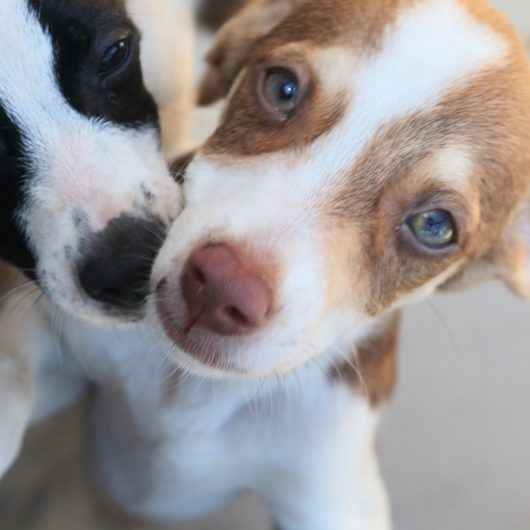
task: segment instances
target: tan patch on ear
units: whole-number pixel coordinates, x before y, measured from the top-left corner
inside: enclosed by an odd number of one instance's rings
[[[385,403],[391,398],[397,382],[397,354],[400,314],[396,312],[378,332],[363,341],[359,347],[356,355],[352,353],[351,360],[332,370],[331,375],[332,381],[345,383],[356,393],[360,392],[368,397],[371,406],[375,408]]]
[[[513,44],[517,43],[519,46],[517,32],[514,27],[509,21],[507,17],[498,10],[491,6],[490,3],[484,0],[458,0],[473,17],[493,30],[497,33],[502,35],[506,38]]]
[[[529,250],[528,246],[520,241],[513,242],[513,246],[503,254],[502,259],[500,272],[508,287],[516,294],[524,298],[530,298],[530,273]]]
[[[525,203],[523,208],[516,214],[508,227],[500,245],[493,250],[488,257],[490,265],[496,276],[501,278],[514,293],[524,298],[530,298],[530,205]]]

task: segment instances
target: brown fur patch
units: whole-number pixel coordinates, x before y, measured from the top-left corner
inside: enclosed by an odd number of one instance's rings
[[[357,355],[353,354],[350,362],[346,362],[331,371],[331,377],[333,382],[345,382],[356,392],[360,392],[366,395],[369,399],[371,406],[375,408],[387,402],[392,396],[397,380],[397,353],[400,316],[397,312],[389,320],[385,327],[367,339],[358,347]]]
[[[310,144],[327,132],[342,118],[346,105],[344,96],[328,97],[321,92],[318,84],[311,87],[296,116],[281,123],[272,121],[257,103],[256,87],[257,79],[253,77],[243,83],[234,100],[237,103],[229,107],[222,123],[203,151],[206,154],[225,154],[237,156],[255,156],[290,149],[298,149]]]
[[[181,155],[174,160],[170,164],[170,171],[172,176],[178,184],[183,184],[185,177],[185,173],[187,168],[192,161],[195,155],[195,151],[191,151]]]
[[[370,298],[365,305],[370,314],[376,314],[384,310],[400,296],[419,287],[445,270],[455,260],[471,262],[494,251],[518,203],[527,196],[530,161],[530,77],[527,66],[515,57],[507,66],[489,69],[447,95],[433,110],[415,113],[409,117],[387,125],[378,132],[344,180],[344,185],[338,189],[323,207],[329,216],[347,220],[354,229],[362,233],[365,275],[371,277]],[[453,254],[434,257],[411,252],[400,241],[397,230],[404,220],[402,216],[420,201],[451,211],[459,224],[460,248]],[[451,189],[451,183],[444,184],[444,176],[429,171],[429,160],[440,151],[453,145],[468,146],[472,169],[468,189],[460,193]]]
[[[342,44],[358,53],[374,52],[379,48],[385,28],[394,20],[401,7],[418,0],[372,0],[368,3],[364,0],[254,0],[221,31],[215,45],[208,55],[209,68],[199,90],[199,103],[205,105],[212,103],[228,94],[230,88],[240,72],[259,56],[263,56],[287,44],[304,43],[310,47]]]

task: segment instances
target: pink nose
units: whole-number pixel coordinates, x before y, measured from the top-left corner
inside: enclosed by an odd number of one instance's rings
[[[250,267],[246,267],[239,255],[229,245],[219,244],[203,247],[192,254],[184,270],[182,281],[182,288],[190,319],[190,326],[199,326],[220,335],[228,336],[249,333],[261,327],[267,320],[271,312],[272,302],[271,289],[263,278]]]

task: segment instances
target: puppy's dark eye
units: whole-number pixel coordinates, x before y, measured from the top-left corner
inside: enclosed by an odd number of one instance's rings
[[[444,210],[434,210],[412,215],[406,223],[412,233],[419,243],[428,248],[434,250],[440,250],[448,247],[456,242],[457,234],[456,224],[451,214]]]
[[[99,72],[101,76],[106,77],[119,71],[129,63],[131,57],[132,41],[131,37],[127,37],[115,42],[104,51],[100,59]]]
[[[273,115],[276,119],[283,120],[291,118],[298,108],[303,98],[304,88],[304,84],[295,71],[284,67],[272,67],[265,71],[261,81],[259,94],[262,104],[269,113]]]

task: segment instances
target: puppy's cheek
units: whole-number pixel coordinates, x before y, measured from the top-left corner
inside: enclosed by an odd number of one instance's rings
[[[330,311],[341,310],[352,310],[358,313],[362,313],[362,308],[366,307],[370,292],[370,280],[371,273],[370,268],[362,248],[361,237],[349,223],[339,227],[328,228],[321,249],[322,255],[326,256],[325,269],[324,273],[326,280],[324,299],[326,308]]]

